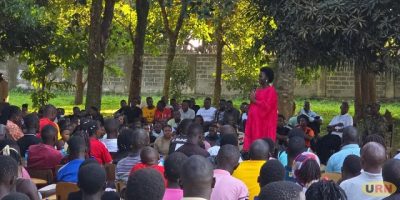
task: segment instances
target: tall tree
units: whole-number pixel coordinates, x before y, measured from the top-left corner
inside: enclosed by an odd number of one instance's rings
[[[110,34],[110,29],[114,13],[115,0],[105,0],[105,5],[103,9],[103,0],[92,0],[90,15],[89,41],[88,56],[89,61],[88,74],[88,84],[86,98],[86,108],[93,106],[100,108],[101,106],[102,86],[103,80],[103,76],[105,61],[105,52]]]
[[[353,0],[339,0],[329,1],[315,0],[311,1],[307,0],[296,1],[292,0],[273,0],[269,1],[253,0],[258,7],[259,18],[273,17],[274,23],[265,23],[265,36],[263,40],[267,51],[276,54],[277,60],[282,66],[315,67],[323,66],[329,69],[335,69],[349,67],[354,67],[355,83],[355,103],[356,119],[361,119],[365,116],[366,106],[376,100],[375,78],[376,74],[393,67],[399,63],[400,57],[399,52],[400,32],[400,2],[395,0],[382,1],[378,0],[363,1]]]
[[[140,95],[141,91],[142,74],[143,68],[143,61],[146,31],[147,27],[149,10],[150,6],[149,0],[136,0],[137,21],[135,37],[134,41],[135,47],[134,46],[133,62],[132,67],[130,84],[129,91],[129,103],[133,102],[136,97]]]
[[[179,7],[178,3],[170,0],[164,1],[166,0],[158,0],[161,10],[161,16],[163,21],[164,29],[166,35],[168,39],[167,58],[167,62],[165,72],[163,90],[163,95],[167,97],[169,96],[170,82],[171,75],[171,71],[176,53],[176,49],[180,31],[183,25],[184,21],[188,14],[188,8],[190,0],[180,0],[180,9],[179,14],[177,17],[176,22],[171,21],[170,19],[173,18],[174,10],[173,8]],[[171,8],[167,10],[168,6]],[[175,26],[172,25],[175,24]]]

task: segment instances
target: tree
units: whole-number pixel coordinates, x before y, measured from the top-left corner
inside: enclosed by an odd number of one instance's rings
[[[137,21],[136,30],[134,41],[135,47],[134,46],[133,62],[131,76],[129,91],[129,103],[133,102],[136,97],[140,95],[141,89],[142,76],[143,64],[144,49],[146,32],[148,20],[148,16],[150,7],[150,4],[148,0],[136,0]]]
[[[105,61],[105,52],[110,34],[110,29],[113,17],[114,12],[115,0],[105,0],[105,5],[103,10],[103,0],[92,0],[90,15],[89,40],[88,56],[89,64],[88,71],[91,73],[88,73],[88,84],[86,98],[86,107],[87,109],[93,106],[100,108],[101,106],[102,86],[103,80],[103,76]]]
[[[48,41],[46,32],[50,29],[46,24],[41,23],[43,12],[43,10],[38,8],[38,7],[33,0],[7,0],[5,1],[0,1],[0,60],[3,60],[6,55],[14,56],[25,50],[29,50]]]
[[[190,0],[180,0],[180,5],[172,0],[158,0],[161,10],[161,17],[162,17],[165,34],[168,39],[167,58],[167,62],[165,72],[163,90],[163,95],[167,97],[169,96],[170,82],[171,75],[171,71],[176,53],[176,48],[178,40],[179,34],[183,25],[184,21],[188,14],[188,8]],[[179,15],[175,18],[177,18],[175,23],[169,19],[174,18],[173,14],[176,7],[179,7]]]
[[[399,62],[400,23],[400,2],[395,0],[380,1],[376,0],[367,1],[345,0],[324,1],[320,0],[309,1],[305,0],[296,1],[292,0],[274,0],[270,1],[254,0],[257,10],[258,19],[263,18],[272,18],[275,23],[266,23],[263,41],[266,51],[275,55],[280,66],[285,67],[292,66],[303,67],[325,67],[329,69],[338,69],[350,66],[354,68],[355,82],[355,101],[356,119],[362,119],[365,115],[366,105],[376,101],[375,82],[375,75],[394,66]]]

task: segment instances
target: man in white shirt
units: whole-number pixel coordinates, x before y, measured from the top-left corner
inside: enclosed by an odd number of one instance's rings
[[[385,188],[382,175],[382,167],[386,159],[386,153],[385,149],[382,145],[375,142],[369,142],[362,148],[361,153],[361,158],[362,170],[360,175],[350,179],[344,181],[339,185],[345,192],[349,200],[379,200],[390,195]]]
[[[344,128],[353,126],[353,120],[352,116],[348,114],[349,106],[348,102],[344,101],[341,105],[340,110],[341,110],[340,115],[335,116],[332,120],[327,127],[329,134],[324,136],[318,141],[320,145],[317,145],[317,152],[322,164],[326,165],[328,160],[334,153],[339,151],[341,147],[342,143],[342,137]]]
[[[181,120],[188,119],[192,119],[192,121],[195,117],[195,113],[194,110],[190,109],[189,106],[189,100],[185,100],[182,102],[181,109],[179,109],[180,114],[181,116]]]
[[[197,113],[196,115],[199,115],[203,117],[204,122],[209,123],[213,121],[215,116],[216,108],[212,107],[211,106],[211,98],[207,97],[204,101],[204,108],[200,108]]]
[[[334,135],[338,135],[338,136],[342,137],[343,131],[343,129],[349,126],[353,126],[353,119],[351,115],[349,113],[348,115],[349,106],[348,102],[344,101],[343,100],[341,107],[340,106],[341,111],[340,115],[335,116],[331,121],[327,127],[329,132]]]

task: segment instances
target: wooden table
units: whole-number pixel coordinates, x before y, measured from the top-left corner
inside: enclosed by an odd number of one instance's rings
[[[46,185],[47,183],[47,181],[42,179],[35,178],[31,178],[31,181],[36,185]]]

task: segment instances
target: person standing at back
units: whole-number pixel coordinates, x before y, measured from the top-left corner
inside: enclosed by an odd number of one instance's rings
[[[3,74],[4,73],[0,73],[0,103],[3,102],[8,102],[8,93],[9,91],[8,86],[8,82],[4,79]]]
[[[269,158],[269,146],[264,140],[260,139],[255,141],[250,147],[249,156],[250,160],[246,160],[240,163],[236,170],[234,171],[233,176],[238,179],[244,182],[247,187],[249,191],[249,199],[254,199],[255,196],[259,194],[260,190],[257,180],[259,175],[260,170],[262,166]]]
[[[271,85],[274,79],[274,72],[269,68],[264,67],[260,69],[259,80],[260,88],[254,91],[250,95],[250,104],[246,124],[243,151],[248,151],[251,145],[255,140],[265,138],[271,138],[275,142],[276,138],[276,134],[278,111],[278,97],[275,88]]]

